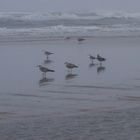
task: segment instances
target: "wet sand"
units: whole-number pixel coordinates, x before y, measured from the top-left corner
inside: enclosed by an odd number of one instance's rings
[[[140,41],[139,37],[116,37],[111,38],[88,38],[84,41],[79,43],[75,38],[67,40],[50,41],[14,42],[0,42],[0,63],[1,67],[0,76],[0,137],[4,140],[20,139],[27,140],[31,139],[35,140],[56,139],[60,140],[79,139],[97,140],[104,139],[112,140],[123,139],[134,140],[140,138],[139,130],[140,130],[140,79],[140,54]],[[96,61],[92,64],[89,58],[89,54],[95,55],[99,54],[105,57],[107,60],[101,65]],[[55,73],[47,73],[46,78],[42,77],[42,74],[37,67],[38,63],[55,70]],[[74,63],[80,67],[73,70],[72,74],[69,74],[64,64],[66,61]],[[43,53],[43,50],[47,50],[53,52],[48,61]]]

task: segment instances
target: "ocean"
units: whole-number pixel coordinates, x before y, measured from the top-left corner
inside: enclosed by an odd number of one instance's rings
[[[78,12],[80,13],[47,13],[43,14],[33,13],[0,13],[0,102],[0,140],[94,140],[140,140],[140,61],[140,18],[139,14],[110,13]],[[41,65],[55,71],[55,72],[44,75],[39,69],[37,65]],[[92,55],[97,58],[97,53],[107,60],[101,63],[96,59],[92,62],[88,56]],[[78,66],[70,72],[65,66],[65,62],[71,62]],[[54,52],[46,59],[45,51]],[[80,42],[77,38],[83,38],[86,39]]]
[[[140,14],[138,13],[123,13],[119,12],[113,13],[101,13],[91,12],[63,13],[59,12],[45,13],[2,13],[1,11],[0,16],[0,40],[35,40],[62,39],[68,36],[72,37],[79,36],[93,37],[94,36],[140,36]]]

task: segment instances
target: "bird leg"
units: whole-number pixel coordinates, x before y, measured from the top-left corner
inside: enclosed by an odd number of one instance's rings
[[[72,73],[72,68],[71,70],[71,75]]]
[[[49,59],[48,54],[46,58],[48,60]]]
[[[42,74],[43,79],[44,78],[46,77],[46,73],[44,71]]]

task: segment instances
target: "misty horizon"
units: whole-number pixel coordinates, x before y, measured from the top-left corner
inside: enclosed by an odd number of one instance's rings
[[[85,11],[102,12],[106,11],[119,12],[117,11],[132,13],[139,13],[140,11],[139,7],[140,3],[140,1],[138,0],[117,0],[119,1],[113,0],[105,0],[107,1],[99,0],[70,0],[72,1],[65,0],[53,1],[55,0],[49,1],[51,0],[39,0],[41,1],[35,0],[23,0],[25,1],[17,0],[0,0],[0,12],[39,12],[43,13],[48,12],[70,12]]]

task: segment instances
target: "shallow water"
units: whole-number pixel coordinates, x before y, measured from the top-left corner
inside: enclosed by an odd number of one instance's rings
[[[39,64],[43,64],[55,70],[55,73],[48,73],[47,78],[51,80],[53,85],[59,84],[63,85],[73,83],[71,84],[84,85],[102,85],[100,86],[108,85],[110,86],[120,84],[126,84],[130,81],[137,79],[140,79],[139,74],[140,65],[139,60],[139,53],[140,49],[139,44],[139,38],[123,38],[125,39],[120,38],[102,39],[97,38],[93,39],[89,39],[82,43],[77,43],[77,41],[73,39],[68,41],[42,42],[18,42],[0,43],[0,57],[1,71],[0,76],[1,78],[0,83],[1,87],[1,91],[8,91],[14,90],[12,91],[30,88],[31,89],[38,89],[37,82],[42,78],[40,71],[35,67]],[[96,60],[93,65],[92,65],[89,59],[89,54],[93,54],[95,57],[98,53],[105,57],[108,60],[100,66]],[[66,61],[74,63],[80,67],[77,69],[73,70],[73,75],[68,77],[68,73],[65,67],[64,63]],[[48,63],[44,54],[43,55],[43,50],[48,50],[54,52],[54,55],[50,56],[50,60]]]
[[[140,112],[138,111],[140,106],[140,64],[139,62],[140,58],[139,54],[140,50],[140,42],[139,38],[89,38],[79,44],[76,39],[54,41],[12,42],[4,42],[0,43],[0,63],[1,67],[0,78],[0,117],[1,129],[0,134],[4,140],[9,138],[16,139],[59,139],[111,139],[138,139],[140,136],[138,132],[140,128],[139,121]],[[92,66],[89,58],[89,54],[95,55],[99,54],[103,56],[107,59],[101,66],[96,60]],[[55,70],[55,73],[47,73],[46,78],[42,77],[42,73],[36,67],[39,63]],[[69,74],[64,64],[67,60],[78,65],[80,67],[73,70],[71,75]],[[47,61],[43,51],[44,49],[55,53],[49,57],[49,61]]]

